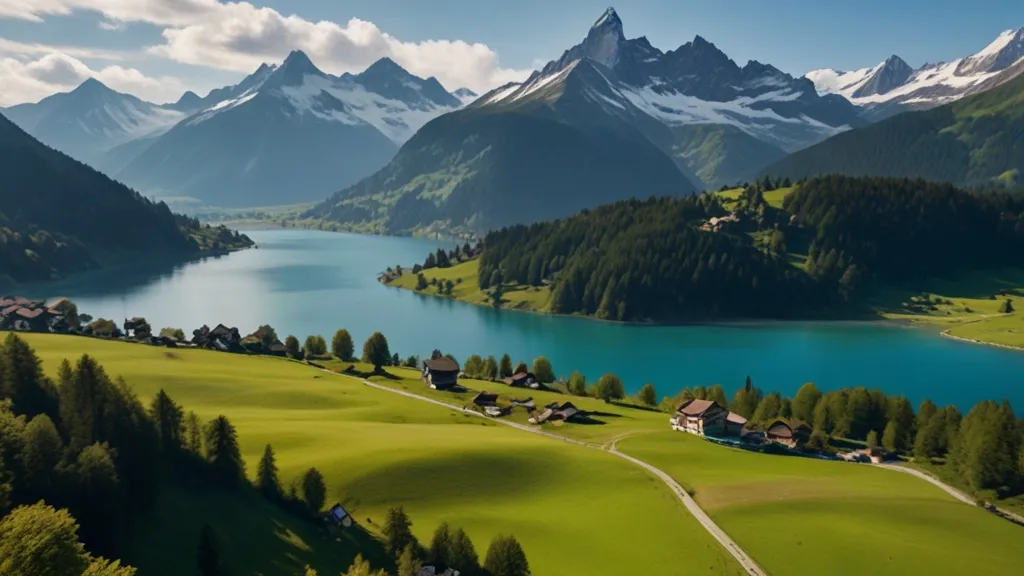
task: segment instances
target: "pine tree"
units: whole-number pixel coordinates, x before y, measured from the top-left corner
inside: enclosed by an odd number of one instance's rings
[[[471,541],[467,533],[460,527],[452,536],[448,554],[449,568],[454,568],[463,574],[472,575],[476,574],[479,570],[479,558]]]
[[[512,360],[509,354],[505,353],[502,357],[500,363],[500,377],[503,378],[511,377],[513,374],[513,367]]]
[[[403,507],[400,506],[389,509],[383,530],[388,551],[395,557],[408,545],[416,542],[411,530],[411,522]]]
[[[223,487],[234,487],[245,477],[244,468],[244,463],[241,457],[236,430],[226,416],[220,415],[208,424],[205,438],[206,458],[210,463],[215,478]]]
[[[154,398],[150,408],[149,414],[155,424],[160,439],[161,447],[166,453],[172,453],[181,449],[184,443],[183,435],[185,426],[184,417],[184,412],[180,405],[174,402],[162,388]]]
[[[302,489],[303,499],[312,513],[317,514],[323,507],[326,500],[326,485],[322,474],[315,468],[310,468],[304,475],[302,481]]]
[[[448,552],[451,546],[451,534],[448,522],[442,522],[435,531],[432,538],[429,551],[429,560],[437,567],[447,567],[449,564]]]
[[[194,454],[202,456],[203,452],[203,438],[201,421],[195,412],[190,411],[186,418],[186,446],[188,450]]]
[[[494,357],[495,356],[488,356],[483,365],[482,372],[483,378],[489,380],[498,380],[499,369],[498,364]]]
[[[43,413],[33,418],[25,428],[24,437],[24,446],[22,451],[21,458],[24,474],[24,485],[34,500],[48,497],[54,485],[57,466],[60,462],[64,451],[63,441],[51,419]]]
[[[41,361],[30,346],[21,338],[11,332],[6,338],[0,350],[0,399],[9,398],[12,402],[14,412],[30,418],[39,414],[47,414],[53,418],[57,416],[56,391],[50,381],[43,374]]]
[[[419,576],[422,569],[422,564],[416,556],[415,547],[411,543],[406,546],[398,560],[398,576]]]
[[[485,560],[484,567],[489,576],[530,576],[531,572],[525,553],[517,540],[512,536],[499,535],[493,539],[488,548]]]
[[[271,445],[267,444],[258,466],[257,473],[257,486],[266,497],[271,498],[276,498],[280,496],[282,492],[278,474],[278,469],[274,452]]]
[[[204,523],[201,530],[197,553],[197,558],[198,576],[226,576],[226,571],[221,561],[220,554],[220,546],[218,538],[212,527],[208,524]]]

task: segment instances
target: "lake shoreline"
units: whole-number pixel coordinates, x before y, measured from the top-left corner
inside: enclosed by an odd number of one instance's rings
[[[940,336],[953,340],[972,344],[981,345],[998,348],[1019,352],[1024,352],[1024,347],[1020,347],[1009,345],[992,342],[988,342],[964,337],[954,335],[950,333],[950,329],[946,329],[939,332]]]

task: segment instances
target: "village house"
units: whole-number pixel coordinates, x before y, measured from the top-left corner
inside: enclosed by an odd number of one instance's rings
[[[241,337],[237,328],[229,328],[222,324],[218,324],[215,328],[211,330],[206,326],[193,331],[193,336],[192,343],[198,347],[207,348],[222,351],[242,351],[241,342]]]
[[[765,438],[767,442],[779,444],[792,448],[804,443],[809,439],[811,432],[810,426],[803,422],[795,422],[791,423],[780,419],[775,421],[765,429]]]
[[[738,414],[730,411],[727,416],[725,422],[725,427],[724,431],[726,435],[733,435],[738,436],[742,435],[743,430],[747,423],[747,419]]]
[[[479,393],[473,398],[472,403],[477,406],[482,407],[492,407],[497,406],[498,395],[484,391]]]
[[[452,359],[445,357],[441,357],[434,359],[424,360],[422,377],[430,387],[439,390],[448,390],[458,385],[459,365]]]
[[[588,417],[587,413],[579,409],[569,401],[562,404],[555,402],[547,406],[544,412],[537,416],[530,419],[532,423],[539,424],[551,421],[580,422],[585,421]]]
[[[0,329],[20,331],[45,332],[66,332],[69,328],[65,316],[55,309],[46,307],[43,300],[29,300],[23,297],[11,296],[0,298]]]
[[[530,372],[519,372],[509,377],[503,379],[504,383],[512,387],[529,388],[536,388],[537,384],[536,379],[534,374]]]
[[[707,400],[693,399],[680,406],[675,415],[670,420],[673,430],[688,432],[701,436],[722,434],[726,428],[726,422],[729,412],[714,400]]]

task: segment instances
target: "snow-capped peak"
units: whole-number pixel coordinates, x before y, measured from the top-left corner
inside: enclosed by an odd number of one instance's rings
[[[613,8],[609,7],[591,28],[582,46],[585,56],[610,68],[617,64],[620,44],[626,41],[621,20]]]
[[[897,104],[920,108],[926,108],[950,102],[979,90],[1010,80],[1018,73],[1012,67],[1024,58],[1024,28],[1002,32],[993,42],[976,54],[947,63],[926,64],[915,71],[896,55],[873,67],[847,72],[826,69],[809,72],[806,77],[811,80],[820,94],[839,94],[861,106],[873,107],[885,104]]]

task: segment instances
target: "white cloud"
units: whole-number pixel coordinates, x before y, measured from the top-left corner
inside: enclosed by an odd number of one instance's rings
[[[11,57],[0,58],[0,85],[3,89],[0,93],[0,106],[8,106],[19,103],[36,101],[52,94],[71,90],[88,78],[95,78],[114,90],[132,94],[149,101],[162,102],[175,100],[184,90],[181,82],[175,78],[165,77],[155,78],[147,76],[136,69],[113,64],[95,71],[76,58],[65,53],[51,52],[33,60],[28,60]]]
[[[480,93],[513,80],[523,80],[531,71],[502,68],[494,51],[484,44],[452,40],[403,41],[384,32],[371,22],[353,18],[343,26],[329,21],[314,22],[295,15],[285,16],[275,10],[242,2],[221,3],[216,0],[31,0],[0,0],[0,16],[40,21],[47,15],[66,15],[77,9],[98,12],[110,22],[145,22],[163,27],[164,43],[150,48],[150,53],[186,63],[248,73],[266,61],[280,61],[291,49],[303,49],[322,68],[331,73],[359,72],[381,57],[389,56],[412,73],[423,77],[435,76],[450,90],[466,86]]]

